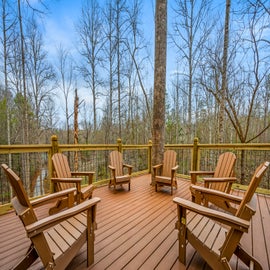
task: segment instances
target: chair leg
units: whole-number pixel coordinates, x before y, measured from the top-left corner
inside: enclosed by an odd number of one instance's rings
[[[178,259],[182,264],[186,265],[186,247],[187,243],[186,234],[186,223],[180,221],[186,220],[186,210],[181,207],[178,204],[177,208],[178,216],[178,221],[176,224],[176,229],[178,229],[178,236],[179,254]]]
[[[36,250],[33,245],[31,245],[26,255],[25,256],[13,269],[16,270],[26,269],[30,267],[31,265],[39,256],[36,251]]]
[[[247,252],[246,252],[239,244],[234,252],[234,254],[238,257],[249,267],[252,265],[254,270],[263,270],[263,269],[259,262],[251,255]]]
[[[95,217],[96,213],[96,208],[95,206],[88,210],[87,213],[87,267],[94,263],[94,240],[95,236],[94,231],[96,226]]]

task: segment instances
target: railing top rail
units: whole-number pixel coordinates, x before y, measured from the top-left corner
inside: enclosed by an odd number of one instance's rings
[[[95,181],[98,182],[106,181],[109,177],[107,169],[107,152],[118,150],[126,154],[126,158],[130,160],[137,172],[145,171],[151,174],[152,164],[152,142],[149,141],[144,144],[135,145],[133,144],[123,144],[119,138],[115,144],[60,144],[56,136],[53,136],[51,144],[12,145],[0,145],[1,162],[5,163],[9,163],[22,174],[25,179],[29,179],[27,183],[30,189],[30,193],[41,192],[50,189],[50,179],[53,174],[53,168],[51,158],[54,153],[61,152],[67,153],[70,159],[78,162],[79,166],[96,172]],[[270,143],[253,143],[243,144],[239,143],[207,144],[199,143],[199,139],[194,139],[193,144],[165,144],[165,149],[173,149],[177,151],[180,165],[178,173],[181,175],[189,176],[189,171],[204,168],[208,170],[213,167],[220,152],[227,151],[232,151],[236,153],[238,157],[236,172],[238,173],[239,181],[244,184],[250,172],[257,163],[265,159],[269,159]],[[0,199],[5,203],[9,198],[11,191],[5,181],[0,188]],[[261,186],[262,187],[270,190],[270,179],[268,174]],[[82,154],[76,156],[77,152]],[[20,154],[26,154],[30,154],[20,156]],[[37,182],[42,180],[44,182]]]
[[[165,148],[168,149],[174,149],[181,148],[179,149],[193,148],[194,145],[192,144],[165,144]]]
[[[263,150],[269,150],[270,148],[270,143],[251,143],[245,144],[241,143],[223,144],[202,144],[198,143],[197,146],[198,148],[211,149],[238,149],[243,150],[241,149],[250,150],[250,149],[254,150],[258,149]]]
[[[244,150],[270,150],[270,143],[265,143],[263,144],[259,143],[245,144],[237,143],[235,144],[197,144],[197,149],[221,149]],[[35,145],[0,145],[0,154],[18,153],[31,152],[48,152],[52,149],[50,144],[37,144]],[[63,151],[71,151],[94,150],[114,150],[118,148],[118,144],[109,144],[105,145],[101,144],[59,144],[58,147]],[[192,149],[194,144],[166,144],[165,147],[167,149]],[[120,146],[124,149],[145,149],[149,147],[149,144],[141,145],[124,145]]]
[[[49,144],[37,144],[33,145],[0,145],[0,153],[3,154],[16,153],[33,152],[49,152],[51,149],[51,145]]]

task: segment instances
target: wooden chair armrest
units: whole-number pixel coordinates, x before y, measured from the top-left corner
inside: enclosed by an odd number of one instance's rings
[[[187,200],[177,197],[173,199],[173,202],[184,209],[194,212],[222,223],[234,228],[239,231],[248,232],[248,227],[249,229],[250,222],[235,216],[222,212],[202,206]],[[186,220],[180,220],[181,223],[186,222]]]
[[[215,172],[213,171],[191,171],[188,173],[192,174],[199,175],[214,175]]]
[[[128,164],[123,164],[123,168],[127,168],[128,170],[128,174],[131,175],[132,173],[133,166]]]
[[[123,167],[132,168],[133,168],[133,166],[128,164],[123,164]]]
[[[88,177],[88,184],[91,185],[93,181],[93,177],[95,173],[94,171],[90,171],[76,172],[72,171],[74,172],[71,172],[72,177],[73,175],[76,176],[84,176]]]
[[[90,171],[78,172],[72,171],[71,173],[72,175],[83,176],[87,176],[91,174],[93,175],[95,172],[94,171]]]
[[[96,187],[92,184],[85,186],[82,191],[81,194],[81,199],[84,200],[85,200],[92,197],[93,192],[95,188]]]
[[[51,181],[54,182],[70,183],[80,183],[82,180],[82,178],[51,178]]]
[[[242,200],[242,197],[230,194],[216,190],[207,188],[200,186],[195,185],[191,185],[190,188],[191,189],[195,192],[195,197],[200,196],[204,196],[204,195],[216,197],[223,199],[231,203],[240,204]],[[198,195],[199,194],[201,195]]]
[[[212,183],[210,182],[217,182],[215,183],[222,182],[236,182],[237,180],[237,178],[235,177],[220,177],[218,178],[204,178],[202,179],[206,182]]]
[[[72,183],[76,185],[77,193],[80,193],[81,191],[81,186],[82,178],[77,178],[71,177],[73,178],[51,178],[52,183],[53,181],[54,186],[55,184],[60,182],[61,183]]]
[[[88,210],[92,207],[96,205],[100,200],[100,198],[96,197],[91,199],[90,199],[83,202],[73,207],[55,214],[37,221],[25,227],[26,230],[29,237],[32,237],[39,234],[40,233],[57,224],[58,224],[63,221],[80,213]]]
[[[161,169],[163,166],[163,164],[159,164],[155,165],[151,168],[153,168],[153,177],[156,178],[154,177],[158,175],[158,170],[162,170]]]
[[[175,177],[176,171],[177,170],[179,166],[177,165],[171,169],[171,180],[172,182]]]
[[[155,165],[154,164],[153,169],[157,169],[162,167],[164,165],[162,164],[157,164],[159,165]]]
[[[57,192],[53,193],[37,199],[33,200],[30,202],[33,207],[36,207],[47,203],[51,200],[54,200],[63,197],[65,197],[70,194],[74,196],[74,192],[76,192],[76,188],[74,188],[76,187],[67,189]]]
[[[111,171],[111,175],[114,179],[116,176],[116,168],[110,165],[108,167]]]
[[[192,184],[196,184],[197,180],[197,176],[208,175],[214,175],[214,171],[190,171],[191,181]]]
[[[109,164],[108,168],[114,171],[116,168],[110,165]]]

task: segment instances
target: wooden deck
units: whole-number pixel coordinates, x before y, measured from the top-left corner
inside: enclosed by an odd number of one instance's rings
[[[180,264],[178,260],[178,248],[177,233],[175,229],[176,213],[176,206],[172,201],[173,197],[178,196],[190,199],[189,185],[190,181],[178,179],[178,190],[171,196],[169,187],[164,187],[161,192],[156,193],[150,183],[150,174],[132,178],[131,183],[131,189],[129,193],[125,185],[123,189],[119,188],[116,192],[106,186],[98,188],[94,191],[94,196],[101,197],[101,202],[98,206],[97,215],[98,228],[96,232],[95,247],[95,263],[88,269],[111,269],[115,270],[124,269],[163,269],[210,269],[197,252],[189,245],[187,251],[187,268]],[[249,233],[243,237],[242,244],[251,251],[254,256],[259,259],[265,270],[270,269],[270,196],[258,195],[258,205],[256,214],[253,218]],[[29,244],[22,225],[13,212],[0,216],[0,270],[10,269],[25,252]],[[68,267],[68,269],[86,269],[86,246],[84,246]],[[242,270],[247,268],[234,257],[231,261],[232,269]],[[37,261],[30,269],[42,269],[41,263]],[[40,216],[45,209],[41,208]]]

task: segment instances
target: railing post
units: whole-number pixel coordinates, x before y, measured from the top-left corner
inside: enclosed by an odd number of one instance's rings
[[[151,173],[152,169],[151,171],[152,165],[152,140],[149,140],[148,145],[148,173]]]
[[[58,139],[56,135],[52,135],[51,138],[51,143],[52,147],[51,156],[54,154],[59,152]]]
[[[48,169],[49,179],[51,179],[51,178],[53,174],[52,162],[52,158],[53,154],[57,153],[59,152],[58,139],[56,135],[52,135],[51,138],[51,151],[48,155]],[[51,192],[54,192],[54,188],[50,180],[50,187]]]
[[[198,170],[199,154],[198,142],[198,138],[196,138],[198,137],[194,138],[193,148],[192,159],[192,166],[191,170],[195,171]]]
[[[122,141],[119,137],[117,140],[118,150],[121,154],[122,152]]]

